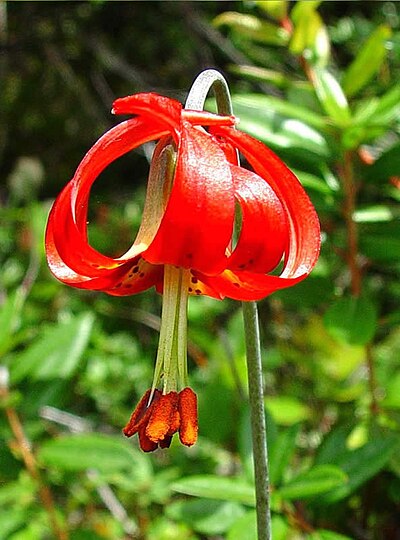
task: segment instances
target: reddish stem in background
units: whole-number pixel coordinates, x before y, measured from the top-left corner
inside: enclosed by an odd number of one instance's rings
[[[21,421],[15,409],[10,406],[5,406],[4,410],[11,430],[15,438],[16,444],[26,468],[31,477],[37,485],[39,497],[48,515],[50,526],[53,532],[54,536],[57,540],[69,540],[68,532],[59,525],[57,518],[53,497],[49,487],[44,483],[37,466],[35,458],[32,452],[30,444],[25,435]],[[6,387],[0,388],[0,397],[6,401],[10,395]]]
[[[348,248],[347,251],[347,263],[350,271],[351,281],[351,291],[353,296],[358,297],[361,292],[361,272],[358,260],[358,235],[357,226],[353,218],[354,213],[356,206],[356,197],[357,191],[355,185],[352,158],[352,153],[348,151],[344,154],[343,172],[342,176],[344,192],[345,196],[343,210],[346,223]]]

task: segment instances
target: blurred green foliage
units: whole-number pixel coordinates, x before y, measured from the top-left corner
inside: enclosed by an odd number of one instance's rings
[[[113,298],[67,288],[50,277],[43,255],[43,233],[50,203],[96,138],[115,121],[109,113],[113,98],[149,89],[183,100],[192,80],[202,68],[214,66],[227,74],[232,89],[235,114],[240,118],[240,128],[261,139],[281,156],[298,175],[318,210],[323,230],[323,249],[317,268],[306,281],[259,303],[272,487],[273,529],[275,540],[396,540],[400,533],[400,329],[400,84],[400,9],[395,2],[287,2],[279,0],[243,2],[150,2],[0,3],[0,71],[2,76],[0,142],[1,170],[0,199],[0,400],[4,414],[0,415],[0,539],[35,540],[40,538],[182,540],[208,539],[247,540],[256,539],[251,444],[242,322],[238,303],[196,297],[189,305],[190,378],[199,398],[200,440],[190,451],[174,441],[171,449],[150,455],[139,452],[136,441],[126,441],[120,432],[136,403],[151,382],[161,301],[153,291],[129,298]],[[92,243],[107,253],[125,250],[140,222],[147,161],[139,151],[111,166],[93,191],[89,231]],[[39,478],[26,466],[26,451],[15,433],[19,424],[31,446]],[[52,508],[43,503],[43,488],[50,489],[55,506],[53,516],[60,530],[51,525]]]

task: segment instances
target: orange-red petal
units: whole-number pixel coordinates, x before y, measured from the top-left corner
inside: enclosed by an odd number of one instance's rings
[[[191,268],[209,274],[217,274],[226,267],[226,249],[230,242],[233,227],[234,213],[234,196],[232,176],[230,166],[216,141],[205,132],[184,121],[180,139],[174,181],[167,207],[156,236],[142,257],[154,264],[170,264],[186,268]]]

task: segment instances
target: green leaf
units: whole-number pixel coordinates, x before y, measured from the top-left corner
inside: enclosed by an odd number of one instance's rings
[[[400,373],[396,373],[386,384],[385,391],[385,396],[382,402],[381,401],[382,406],[389,408],[393,408],[400,409]]]
[[[297,2],[291,12],[291,17],[294,24],[289,49],[293,54],[304,55],[312,65],[326,66],[330,55],[330,42],[328,32],[324,24],[322,19],[316,10],[321,2],[308,0]]]
[[[242,505],[235,502],[217,501],[209,499],[199,499],[186,501],[181,500],[169,504],[166,508],[166,514],[169,518],[179,522],[183,522],[191,526],[192,529],[205,535],[217,535],[225,533],[239,517],[243,515],[245,511]]]
[[[326,121],[322,116],[300,105],[271,96],[256,94],[241,94],[232,96],[232,102],[235,113],[239,118],[239,125],[244,117],[248,116],[256,119],[258,114],[260,114],[270,121],[273,119],[274,114],[279,114],[288,119],[297,119],[307,124],[307,127],[311,126],[318,129],[324,129],[326,126]]]
[[[20,290],[16,290],[8,295],[3,303],[0,307],[0,326],[1,330],[0,335],[0,354],[4,354],[12,347],[13,341],[13,336],[19,325],[19,319],[21,310],[23,303],[21,300]]]
[[[250,510],[242,516],[236,520],[228,532],[227,536],[227,540],[242,540],[246,537],[246,540],[257,540],[256,517],[256,510]]]
[[[277,424],[282,425],[289,426],[305,420],[309,418],[311,413],[310,409],[304,404],[296,398],[289,396],[270,396],[265,399],[265,404],[267,409]]]
[[[375,29],[364,44],[361,45],[359,52],[356,57],[347,69],[344,75],[342,82],[343,88],[347,96],[351,97],[358,93],[378,72],[387,53],[386,43],[392,33],[391,29],[388,25],[382,24]]]
[[[256,513],[255,509],[247,512],[237,520],[235,522],[229,531],[227,536],[227,540],[257,540]],[[289,537],[289,526],[286,520],[279,515],[272,515],[271,524],[272,538],[275,540],[287,540]]]
[[[390,434],[381,434],[363,446],[354,450],[349,450],[346,446],[344,438],[349,430],[341,429],[334,433],[332,439],[328,441],[327,448],[322,447],[321,453],[317,456],[316,463],[320,464],[327,463],[332,464],[341,468],[348,477],[348,482],[333,489],[328,493],[320,495],[316,501],[317,504],[331,504],[347,497],[386,466],[391,457],[399,447],[399,441],[397,436]]]
[[[342,88],[335,77],[325,69],[316,67],[313,71],[313,80],[316,93],[319,100],[323,108],[334,124],[340,127],[344,127],[350,124],[351,119],[351,115],[347,100]]]
[[[269,475],[271,484],[276,485],[280,483],[294,453],[296,446],[296,441],[299,431],[299,425],[294,425],[283,431],[277,436],[272,445],[269,445]]]
[[[7,540],[14,531],[18,529],[26,523],[29,518],[28,512],[18,508],[10,509],[0,512],[0,540]]]
[[[353,217],[354,221],[358,223],[371,223],[386,222],[391,221],[400,215],[400,213],[398,210],[387,205],[371,205],[371,206],[360,208],[354,212]]]
[[[287,30],[275,24],[268,22],[262,20],[253,15],[234,12],[224,12],[213,19],[213,25],[217,27],[226,25],[235,30],[239,33],[241,37],[245,37],[260,43],[276,45],[284,45],[288,42],[289,34]]]
[[[135,452],[128,442],[121,438],[108,436],[101,434],[92,433],[88,434],[63,436],[57,439],[46,441],[40,448],[38,452],[38,459],[42,466],[51,467],[55,467],[67,471],[83,471],[89,469],[97,469],[98,471],[106,473],[130,469],[136,465],[140,465],[142,456],[138,451]]]
[[[278,495],[284,499],[289,500],[309,498],[322,494],[346,483],[347,477],[345,473],[339,468],[333,465],[316,465],[308,471],[301,473],[283,486],[277,491]]]
[[[255,506],[254,486],[235,478],[222,477],[211,475],[197,475],[187,477],[173,483],[171,487],[172,490],[181,493],[194,496],[227,501],[239,502],[246,505]]]
[[[324,316],[324,324],[329,333],[336,339],[347,344],[360,345],[364,345],[368,343],[373,339],[377,325],[377,310],[375,304],[365,296],[355,297],[354,296],[343,297],[337,300],[329,307]]]
[[[397,85],[392,88],[380,97],[372,97],[358,101],[355,112],[353,116],[353,124],[356,126],[366,126],[371,127],[378,126],[386,131],[389,125],[393,123],[396,119],[400,118],[400,87]]]
[[[321,117],[299,106],[288,104],[279,99],[256,95],[242,95],[233,97],[234,110],[239,119],[239,128],[262,141],[277,151],[280,156],[286,156],[295,161],[298,168],[303,168],[303,164],[312,162],[318,164],[329,159],[333,148],[329,146],[324,136],[310,125],[312,123],[321,125]],[[305,121],[301,120],[301,116]]]
[[[11,367],[11,380],[15,383],[28,376],[37,380],[43,380],[55,378],[62,378],[66,379],[72,376],[76,369],[89,340],[94,320],[94,316],[90,313],[83,313],[67,322],[47,327],[31,346],[19,354],[15,355]]]
[[[287,76],[283,73],[274,70],[268,69],[261,67],[249,65],[234,65],[229,69],[232,73],[237,75],[242,78],[247,78],[247,79],[270,83],[274,85],[279,88],[284,88],[288,86],[290,82]]]
[[[288,0],[275,0],[271,2],[263,0],[256,0],[255,3],[258,7],[264,11],[271,17],[279,21],[283,20],[286,17],[288,8]]]

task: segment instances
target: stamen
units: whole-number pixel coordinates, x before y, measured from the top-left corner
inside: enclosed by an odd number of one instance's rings
[[[145,452],[151,452],[157,449],[158,445],[157,443],[152,441],[148,438],[146,434],[146,429],[144,425],[139,431],[138,434],[139,438],[139,442],[141,449]]]
[[[175,412],[178,407],[178,396],[177,392],[171,392],[161,396],[159,400],[152,407],[151,415],[147,423],[146,432],[147,437],[152,441],[157,443],[164,439],[167,434],[169,434],[172,423],[175,421]]]
[[[181,443],[187,446],[191,446],[196,443],[198,431],[197,408],[197,397],[191,388],[187,387],[180,391],[178,408],[180,415],[180,422],[179,435]]]
[[[147,412],[150,413],[149,405],[149,400],[151,389],[148,389],[141,399],[132,414],[128,422],[124,428],[123,432],[127,437],[131,437],[139,430],[140,426],[144,423],[146,414]],[[156,398],[157,400],[160,393],[157,389],[158,395],[154,394],[152,401],[152,404]]]

